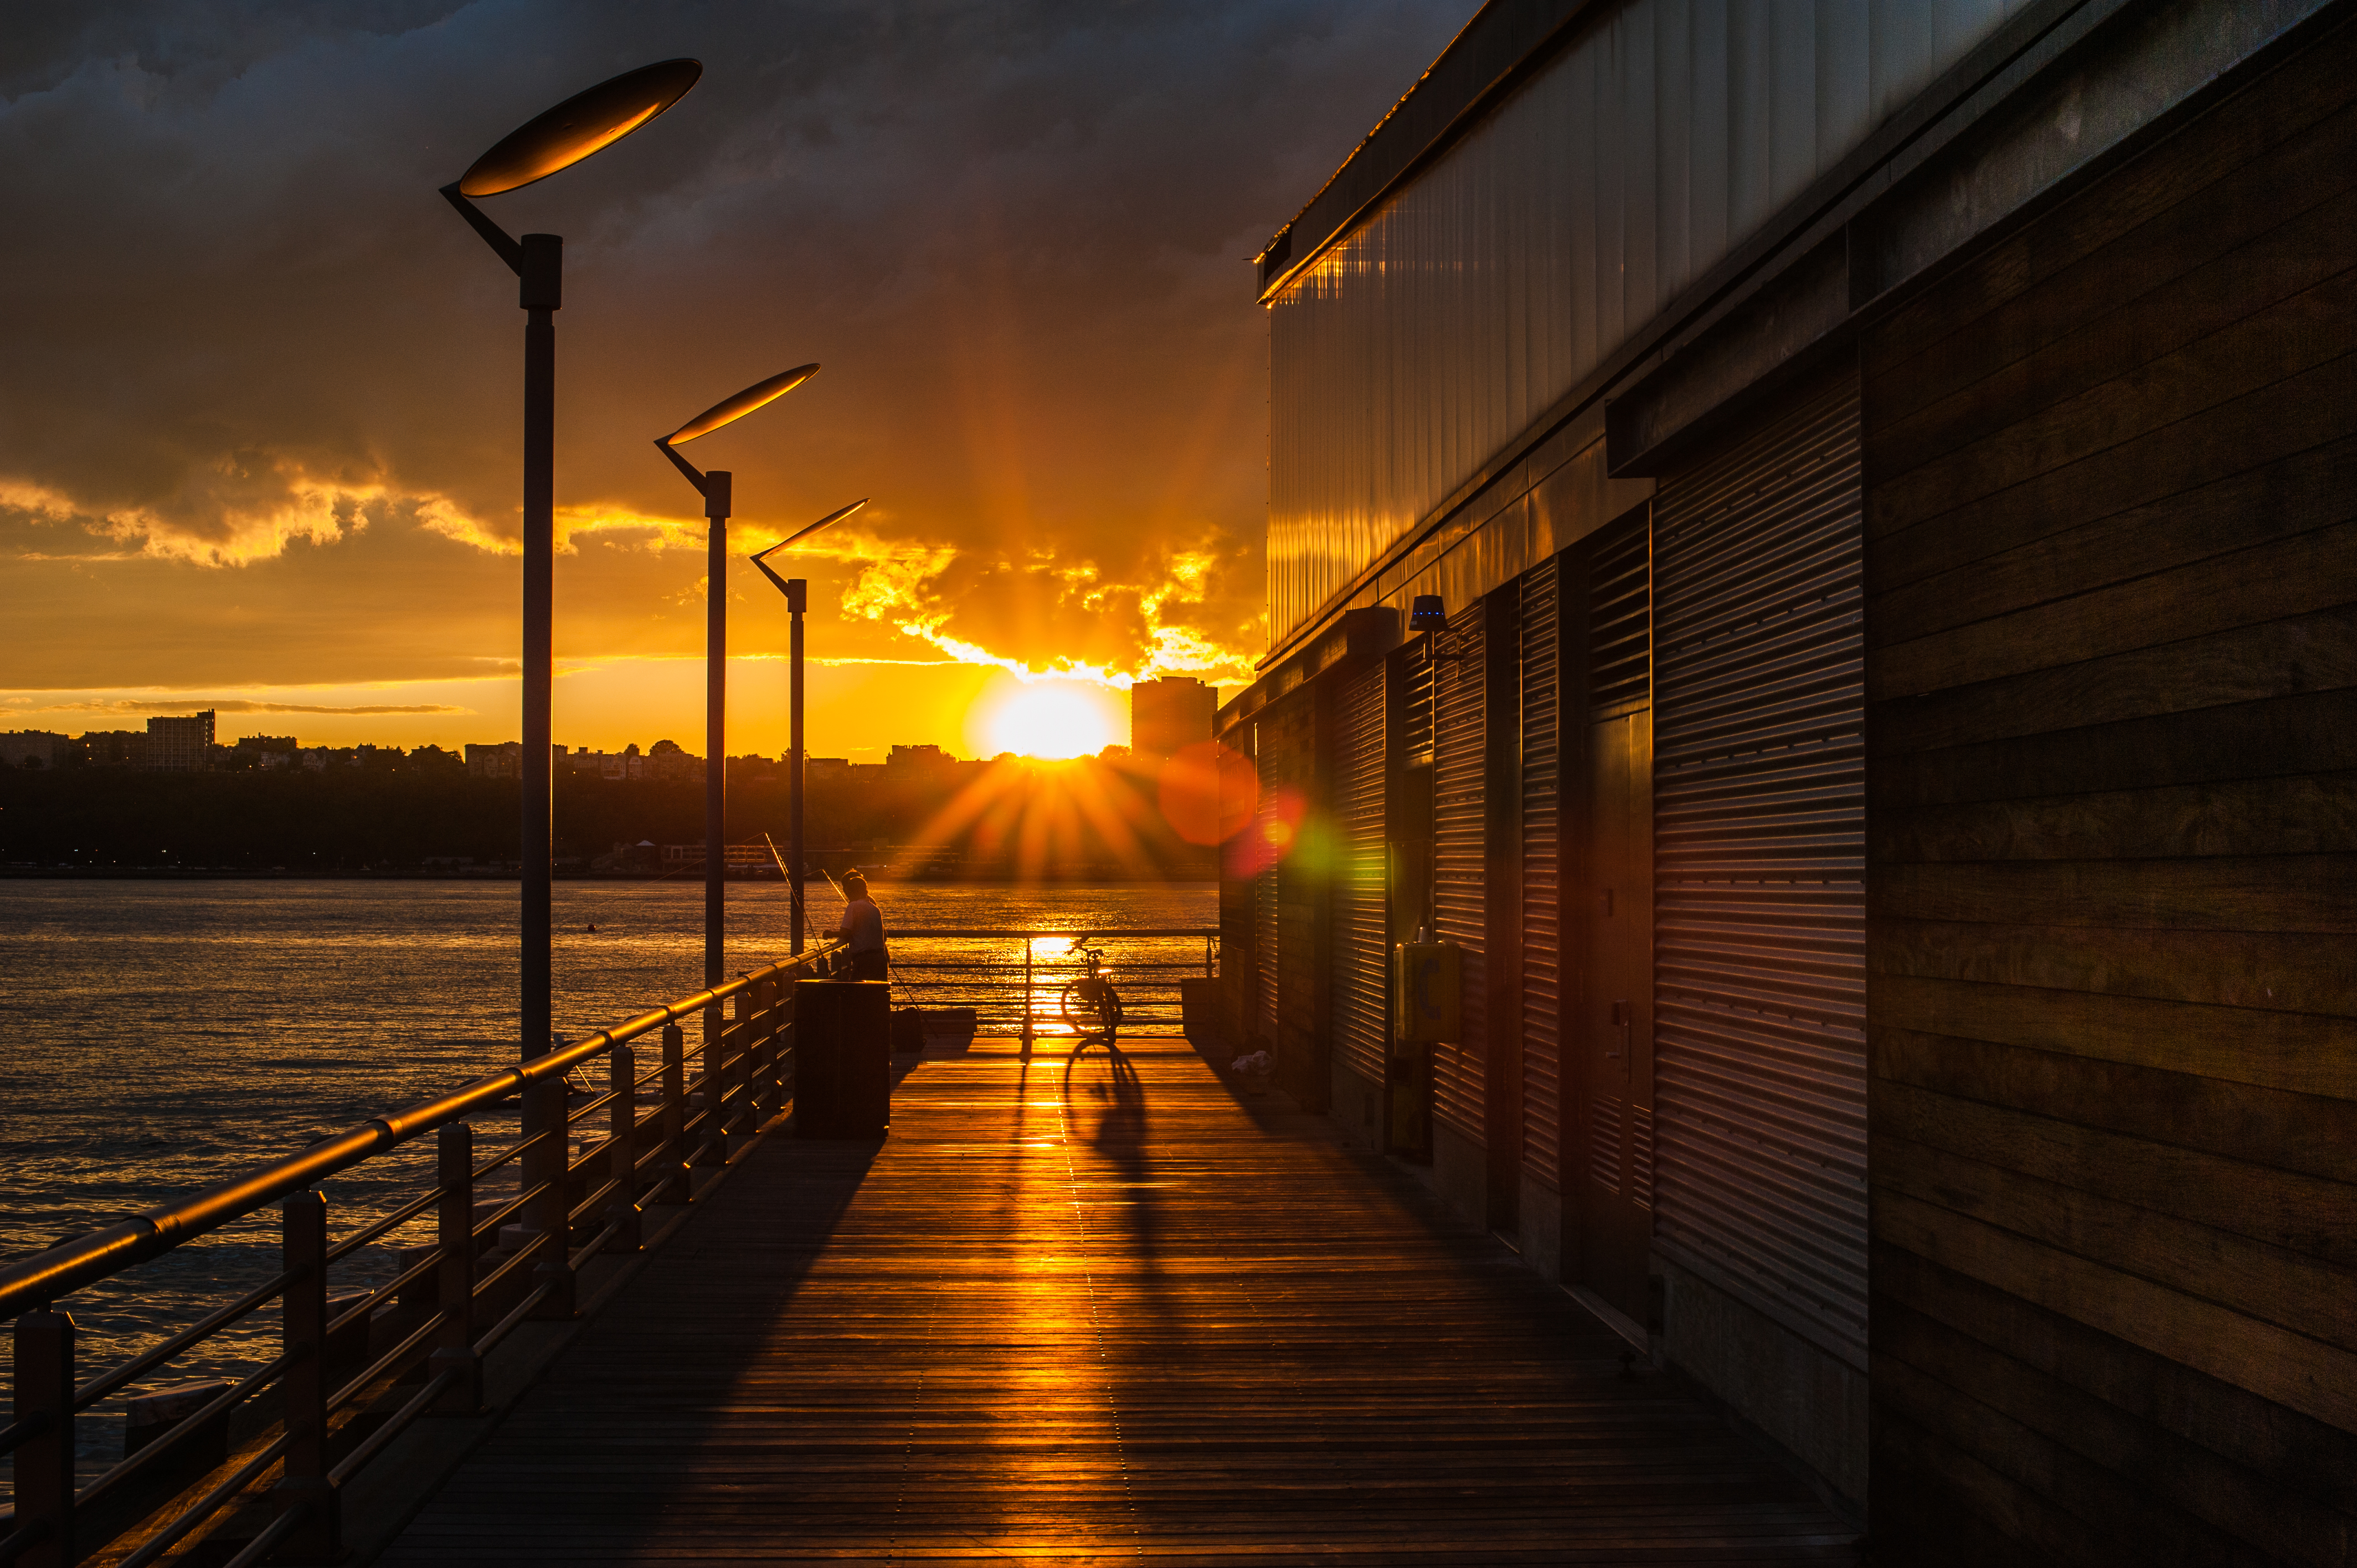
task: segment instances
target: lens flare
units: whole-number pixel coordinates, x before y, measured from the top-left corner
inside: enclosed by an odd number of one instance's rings
[[[1228,840],[1251,823],[1259,801],[1256,772],[1253,761],[1211,740],[1183,746],[1162,766],[1157,781],[1158,803],[1163,817],[1183,842],[1207,847]]]

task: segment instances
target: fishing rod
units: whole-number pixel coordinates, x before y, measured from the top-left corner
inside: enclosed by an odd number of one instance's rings
[[[888,976],[899,989],[905,1000],[912,1008],[920,1005],[912,991],[906,982],[891,972],[891,967],[888,961]],[[791,876],[772,839],[765,831],[762,837],[780,870],[782,876],[786,876],[791,889]],[[841,886],[824,867],[820,866],[821,875],[847,908],[850,901]]]

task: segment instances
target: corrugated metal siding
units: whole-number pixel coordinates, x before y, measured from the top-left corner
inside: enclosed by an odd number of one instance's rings
[[[1521,595],[1522,719],[1522,1159],[1523,1170],[1552,1188],[1560,1183],[1561,1027],[1560,723],[1559,569],[1552,559],[1524,574]]]
[[[1486,984],[1485,950],[1487,835],[1485,829],[1486,713],[1484,606],[1477,602],[1451,618],[1444,639],[1445,648],[1459,656],[1437,661],[1435,794],[1436,864],[1434,902],[1437,940],[1462,947],[1460,1041],[1434,1047],[1435,1118],[1479,1144],[1485,1144]]]
[[[1651,318],[2027,0],[1868,0],[1793,5],[1747,0],[1631,0],[1598,23],[1272,301],[1269,631],[1281,638],[1417,521]]]
[[[1384,1082],[1387,1032],[1386,991],[1388,937],[1385,825],[1387,745],[1385,670],[1378,663],[1346,684],[1339,701],[1334,784],[1342,862],[1332,901],[1333,931],[1332,1022],[1334,1051],[1351,1070],[1378,1086]]]
[[[1661,485],[1655,513],[1657,703],[1655,712],[1656,986],[1656,1248],[1863,1370],[1866,1365],[1866,1117],[1861,526],[1857,385],[1846,374],[1731,450]]]

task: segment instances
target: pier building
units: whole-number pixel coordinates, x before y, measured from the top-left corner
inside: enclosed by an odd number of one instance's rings
[[[2357,582],[2357,16],[2348,5],[2195,0],[1786,6],[1498,0],[1481,11],[1256,260],[1271,347],[1267,654],[1218,725],[1257,768],[1256,834],[1227,857],[1222,907],[1229,1028],[1273,1052],[1279,1083],[1366,1145],[1421,1165],[1436,1195],[1786,1452],[1900,1562],[2331,1561],[2349,1548],[2357,1450],[2357,1258],[2342,1242],[2357,1202],[2357,998],[2348,987]],[[1394,954],[1415,940],[1446,951],[1461,980],[1431,1031],[1406,1027]]]

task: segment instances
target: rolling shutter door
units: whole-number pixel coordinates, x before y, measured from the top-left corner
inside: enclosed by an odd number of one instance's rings
[[[1277,867],[1272,864],[1256,875],[1253,891],[1255,952],[1255,1003],[1254,1033],[1273,1045],[1276,1033],[1278,1004],[1278,961],[1280,935]],[[1262,813],[1268,812],[1280,776],[1275,754],[1276,743],[1273,725],[1258,725],[1255,748]]]
[[[1522,807],[1522,1169],[1551,1187],[1558,1187],[1561,1090],[1560,800],[1558,565],[1553,559],[1529,570],[1522,580],[1521,628]]]
[[[1460,1041],[1434,1047],[1434,1118],[1478,1145],[1485,1145],[1486,972],[1484,961],[1486,911],[1485,770],[1487,761],[1484,607],[1479,600],[1450,619],[1444,648],[1458,656],[1436,661],[1435,789],[1435,902],[1436,939],[1462,948]]]
[[[1386,725],[1385,670],[1380,662],[1345,686],[1340,699],[1335,746],[1337,812],[1342,863],[1334,895],[1332,1006],[1334,1047],[1348,1069],[1376,1087],[1385,1082],[1387,920],[1385,818]]]
[[[1857,382],[1846,372],[1732,448],[1661,485],[1656,499],[1655,918],[1656,1250],[1863,1370],[1866,1365],[1866,1164],[1861,521]]]
[[[1600,533],[1590,549],[1587,576],[1586,724],[1591,749],[1602,753],[1608,735],[1622,736],[1618,753],[1629,771],[1617,775],[1625,786],[1647,768],[1646,755],[1637,745],[1639,727],[1624,722],[1648,712],[1652,699],[1651,542],[1646,519],[1641,516]],[[1653,1113],[1650,1075],[1632,1075],[1616,1092],[1591,1086],[1587,1097],[1589,1175],[1604,1191],[1642,1211],[1652,1207]],[[1592,997],[1642,985],[1651,955],[1618,942],[1609,960],[1600,949],[1590,951]],[[1598,882],[1626,886],[1623,875],[1591,864],[1591,874]],[[1641,818],[1623,817],[1624,830],[1641,834]],[[1606,846],[1591,841],[1588,854],[1598,857]],[[1628,853],[1641,855],[1647,846],[1631,843]],[[1588,827],[1596,832],[1601,814],[1591,814]],[[1613,732],[1601,727],[1623,721]],[[1639,1058],[1651,1060],[1640,1047]]]

